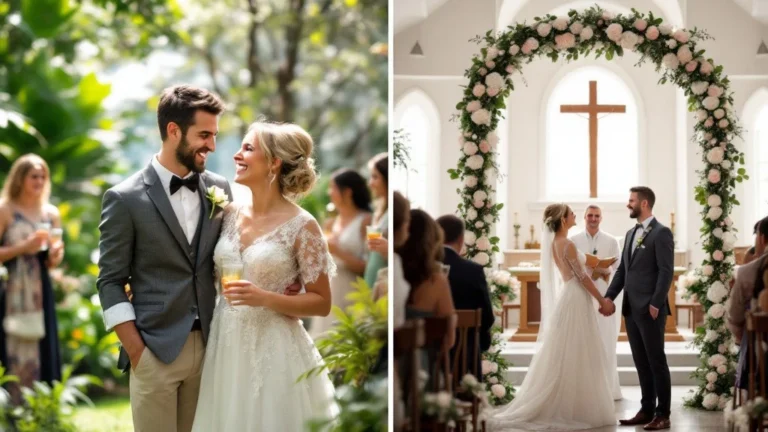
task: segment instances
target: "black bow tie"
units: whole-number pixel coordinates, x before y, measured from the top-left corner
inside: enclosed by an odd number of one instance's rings
[[[635,230],[639,229],[643,227],[643,224],[641,223],[637,223],[635,227]]]
[[[185,186],[194,192],[197,192],[199,184],[199,174],[193,174],[192,176],[182,179],[177,176],[173,176],[171,180],[170,187],[170,191],[171,195],[175,194],[182,186]]]

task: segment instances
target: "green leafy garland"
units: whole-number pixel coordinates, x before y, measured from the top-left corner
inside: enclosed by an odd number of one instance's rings
[[[492,338],[491,347],[483,356],[481,371],[490,403],[495,406],[507,404],[514,399],[515,389],[513,385],[505,379],[504,373],[512,365],[503,358],[500,348],[503,344],[502,336],[503,330],[499,325],[494,324],[491,330]],[[520,282],[508,272],[504,270],[495,270],[486,269],[486,277],[492,305],[495,312],[502,312],[502,306],[504,302],[511,302],[517,297],[516,293],[519,289]]]
[[[649,60],[662,75],[658,83],[673,83],[685,91],[690,111],[696,113],[695,140],[701,148],[704,167],[699,171],[700,185],[696,187],[696,199],[703,207],[702,243],[709,257],[703,263],[705,270],[697,296],[708,313],[704,331],[695,341],[702,353],[702,365],[696,374],[701,386],[687,405],[720,410],[731,394],[725,383],[733,370],[733,354],[728,350],[723,354],[721,345],[731,346],[730,337],[724,327],[720,309],[727,296],[727,291],[718,304],[707,298],[713,285],[719,296],[719,283],[726,283],[733,271],[733,226],[729,217],[732,207],[739,204],[733,193],[736,183],[748,178],[744,169],[735,166],[744,164],[744,156],[732,143],[741,131],[732,109],[733,95],[729,90],[729,80],[723,73],[723,68],[704,56],[705,51],[697,49],[697,43],[711,38],[702,30],[675,29],[651,13],[642,14],[633,9],[631,15],[615,15],[596,6],[583,11],[570,10],[566,17],[536,17],[533,24],[518,24],[497,35],[490,31],[475,41],[485,45],[464,74],[470,80],[457,107],[462,133],[459,141],[462,151],[457,168],[448,171],[452,179],[460,179],[464,186],[457,191],[463,199],[457,208],[465,223],[467,232],[465,241],[469,258],[488,268],[492,268],[492,255],[499,251],[498,238],[491,235],[491,228],[498,220],[502,204],[494,203],[492,182],[497,173],[496,156],[497,130],[505,100],[514,89],[511,77],[536,58],[544,56],[556,62],[560,59],[573,60],[592,55],[610,60],[630,49],[641,55],[638,66]],[[724,357],[726,371],[708,388],[707,374],[718,368]],[[717,332],[718,339],[706,338],[706,330]]]

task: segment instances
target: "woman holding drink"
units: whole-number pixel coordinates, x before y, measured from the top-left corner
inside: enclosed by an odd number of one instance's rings
[[[388,215],[388,153],[382,153],[369,160],[371,174],[369,185],[375,199],[375,210],[372,223],[367,232],[368,238],[368,248],[370,252],[366,267],[364,278],[369,287],[373,287],[377,278],[377,274],[379,270],[387,267],[388,245],[387,239]]]
[[[18,158],[12,166],[0,196],[0,261],[8,270],[9,275],[5,290],[0,293],[0,363],[8,369],[7,373],[19,377],[20,383],[11,386],[12,400],[17,404],[21,402],[20,386],[31,387],[35,381],[50,382],[61,379],[61,363],[53,291],[48,270],[59,265],[64,255],[60,217],[57,208],[49,203],[50,181],[49,169],[45,161],[37,155],[29,154]]]

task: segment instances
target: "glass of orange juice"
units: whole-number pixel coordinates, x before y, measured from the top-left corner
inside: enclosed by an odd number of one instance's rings
[[[231,261],[227,261],[222,264],[221,271],[221,277],[222,295],[227,291],[227,284],[238,280],[242,280],[243,270],[243,264],[239,262]],[[235,309],[231,305],[230,306],[231,309]]]
[[[36,224],[36,228],[35,235],[39,238],[45,239],[45,241],[41,247],[40,251],[44,251],[48,250],[49,244],[48,245],[49,240],[51,225],[52,224],[44,222]]]
[[[381,238],[382,237],[382,233],[378,226],[366,226],[366,229],[367,237],[369,240]]]

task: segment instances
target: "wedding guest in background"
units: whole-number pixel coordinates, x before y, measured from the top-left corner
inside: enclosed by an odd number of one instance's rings
[[[48,269],[60,265],[64,255],[64,245],[59,234],[50,235],[61,229],[60,215],[57,208],[49,202],[51,186],[49,166],[40,156],[28,154],[19,158],[13,163],[0,196],[0,260],[9,271],[5,292],[0,292],[0,327],[0,361],[7,369],[8,374],[17,376],[21,382],[10,386],[13,402],[17,404],[21,402],[19,386],[32,388],[35,381],[50,382],[61,379],[61,361],[53,291]]]
[[[449,266],[448,277],[454,308],[461,310],[482,308],[482,316],[479,343],[479,351],[473,353],[475,341],[474,333],[470,333],[467,338],[468,358],[476,357],[478,368],[481,363],[481,353],[487,351],[491,344],[491,329],[495,320],[485,273],[483,266],[461,257],[460,253],[464,244],[464,221],[453,215],[444,215],[436,220],[444,232],[444,256],[443,263]],[[478,380],[482,381],[482,373],[476,373]],[[455,356],[452,351],[451,360]]]
[[[747,250],[744,256],[743,261],[741,265],[747,264],[757,258],[756,253],[756,244]],[[760,222],[758,221],[755,225],[753,229],[753,235],[757,236],[758,226],[759,226]],[[756,236],[755,243],[757,243],[757,238]]]
[[[414,208],[410,213],[410,220],[408,238],[402,246],[395,250],[402,260],[404,276],[411,288],[407,303],[407,318],[438,317],[445,317],[456,316],[447,275],[443,274],[440,262],[443,257],[443,236],[441,228],[426,212]],[[452,326],[449,330],[446,341],[447,347],[452,347],[455,341],[455,319]]]
[[[730,297],[726,304],[726,322],[735,342],[740,345],[738,366],[736,371],[739,388],[744,390],[748,388],[748,356],[745,332],[746,314],[751,309],[751,301],[755,294],[755,287],[759,270],[766,264],[766,246],[768,242],[768,216],[758,222],[755,250],[755,258],[747,264],[740,266],[736,273],[735,282],[730,292]]]
[[[392,257],[392,261],[389,267],[393,273],[393,288],[389,298],[393,305],[393,328],[397,328],[405,323],[406,305],[411,288],[409,282],[405,279],[401,255],[395,252]],[[393,194],[392,216],[393,218],[393,231],[392,240],[395,251],[399,250],[405,243],[409,236],[410,214],[410,203],[403,195],[396,191]]]
[[[370,210],[371,196],[365,180],[358,172],[350,169],[341,169],[332,174],[328,192],[331,201],[335,207],[337,215],[332,221],[330,227],[330,233],[327,238],[328,246],[337,266],[338,273],[331,281],[331,297],[334,305],[344,310],[350,305],[350,301],[345,297],[353,290],[352,285],[359,277],[363,276],[366,266],[367,249],[366,244],[366,227],[371,221],[371,214]],[[330,314],[326,317],[316,317],[312,320],[311,331],[313,338],[317,338],[330,329],[335,319],[335,314]]]
[[[373,287],[380,269],[387,266],[388,244],[387,239],[388,233],[388,153],[381,153],[370,160],[368,165],[370,169],[371,175],[369,181],[369,185],[375,199],[375,209],[371,223],[371,225],[376,226],[382,235],[377,238],[369,238],[368,243],[368,248],[371,252],[368,257],[368,261],[366,265],[364,278],[369,287]]]

